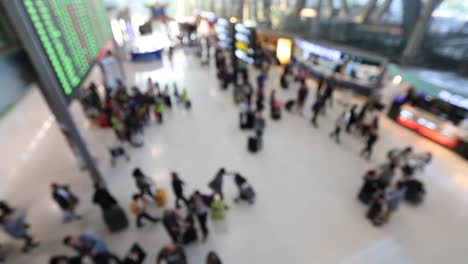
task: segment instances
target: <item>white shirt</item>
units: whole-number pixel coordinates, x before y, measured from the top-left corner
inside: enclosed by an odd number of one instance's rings
[[[106,80],[106,84],[107,88],[114,89],[118,88],[117,87],[117,79],[122,79],[122,75],[120,71],[119,63],[117,61],[114,57],[105,57],[100,62],[103,68],[105,74]]]

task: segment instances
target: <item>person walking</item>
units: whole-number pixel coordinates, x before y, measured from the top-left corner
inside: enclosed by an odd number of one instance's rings
[[[302,116],[303,112],[303,108],[309,92],[306,84],[305,80],[301,80],[301,85],[298,91],[297,100],[297,109],[300,113]]]
[[[324,106],[326,106],[327,100],[328,102],[329,100],[331,108],[333,105],[333,96],[335,81],[333,77],[327,79],[326,84],[327,84],[325,89],[323,93],[323,98]],[[327,107],[324,107],[324,111],[326,108]]]
[[[105,264],[112,263],[111,260],[115,263],[121,263],[121,261],[114,253],[110,252],[105,242],[94,233],[87,232],[78,236],[70,235],[66,236],[63,240],[64,245],[73,249],[82,257],[87,256],[91,257],[96,264]]]
[[[176,211],[172,209],[166,208],[164,211],[163,215],[162,222],[171,239],[173,243],[177,243],[179,242],[182,231],[180,224],[181,223],[183,223],[183,219]]]
[[[152,194],[151,188],[154,184],[153,180],[148,177],[142,172],[140,168],[135,168],[132,174],[134,178],[136,186],[140,192],[140,196],[142,197],[145,195],[149,196],[152,199],[154,199],[153,192]]]
[[[161,219],[158,218],[153,216],[149,215],[146,210],[147,202],[143,199],[141,195],[137,194],[133,194],[132,201],[130,205],[130,208],[132,212],[136,217],[136,224],[137,228],[140,228],[144,226],[143,222],[142,224],[142,219],[146,219],[153,223],[158,223]]]
[[[319,114],[321,109],[323,106],[323,98],[321,97],[317,99],[312,106],[312,117],[311,121],[312,123],[315,128],[318,128],[317,120],[318,114]]]
[[[209,232],[207,225],[208,213],[208,206],[205,202],[203,197],[201,193],[197,190],[193,194],[190,199],[190,207],[192,211],[197,217],[200,226],[202,231],[203,237],[203,241],[207,241],[206,240],[208,236]]]
[[[226,172],[225,168],[220,168],[216,174],[213,180],[209,182],[208,187],[213,191],[213,195],[217,194],[220,196],[221,200],[224,200],[223,189],[223,182],[224,176],[226,173]]]
[[[55,201],[64,212],[64,223],[68,223],[74,219],[81,219],[80,215],[76,214],[75,210],[79,202],[77,196],[72,193],[67,185],[60,185],[56,183],[52,183],[51,186],[52,192],[52,196]]]
[[[14,217],[11,213],[7,214],[0,215],[0,223],[7,234],[16,239],[24,240],[25,243],[22,249],[23,252],[28,252],[29,250],[38,246],[39,242],[35,241],[32,235],[28,234],[29,225],[26,221],[26,213],[21,213],[18,217]]]
[[[355,103],[350,109],[347,114],[348,115],[346,127],[346,131],[347,133],[351,133],[351,130],[352,128],[355,124],[357,120],[356,109],[357,109],[357,105]]]
[[[360,154],[363,158],[364,157],[369,161],[371,157],[374,145],[375,145],[378,139],[378,135],[376,129],[370,129],[366,143],[366,145]]]
[[[342,129],[346,124],[346,112],[343,112],[337,119],[335,124],[335,128],[329,135],[330,139],[331,138],[335,137],[336,143],[339,144],[340,144],[340,134]]]
[[[171,264],[188,264],[184,248],[183,247],[176,244],[166,244],[159,252],[156,260],[156,264],[162,264],[160,263]]]
[[[384,189],[392,184],[393,179],[395,175],[395,171],[398,166],[398,163],[394,160],[380,167],[380,171],[378,172],[378,176],[379,182],[383,189]]]
[[[172,180],[172,186],[174,193],[176,197],[175,204],[176,208],[179,209],[180,207],[179,201],[182,200],[187,207],[188,207],[189,204],[183,193],[183,186],[185,183],[181,180],[176,172],[172,172],[171,174]]]

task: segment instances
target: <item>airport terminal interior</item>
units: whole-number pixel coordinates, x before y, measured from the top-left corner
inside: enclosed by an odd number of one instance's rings
[[[0,143],[2,147],[0,173],[0,263],[120,263],[127,264],[160,263],[174,264],[199,263],[337,263],[341,264],[434,263],[466,263],[468,259],[468,213],[463,210],[468,203],[468,22],[468,3],[462,0],[368,1],[243,0],[229,1],[202,0],[130,1],[120,0],[62,1],[0,0],[0,79],[3,83],[0,101]],[[95,203],[96,183],[117,200],[109,208],[101,207]],[[183,181],[183,192],[188,201],[176,206],[173,172]],[[154,223],[145,218],[139,227],[137,219],[143,212],[158,219]],[[63,243],[68,235],[79,238],[76,247]],[[147,183],[148,191],[137,182],[138,178]],[[138,167],[146,177],[134,176]],[[205,234],[203,215],[209,232]],[[198,238],[188,238],[192,230]]]

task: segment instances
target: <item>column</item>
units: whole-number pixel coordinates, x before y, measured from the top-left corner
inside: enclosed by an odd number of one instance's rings
[[[296,0],[295,11],[298,17],[300,15],[300,11],[305,7],[306,1],[307,0]]]
[[[268,28],[271,28],[271,0],[261,0],[259,1],[263,1],[263,5],[265,20],[265,22]]]
[[[412,31],[408,40],[405,48],[403,52],[402,59],[403,63],[408,63],[418,55],[418,50],[420,47],[423,40],[431,19],[433,11],[436,9],[442,0],[429,0],[426,4],[424,10]]]

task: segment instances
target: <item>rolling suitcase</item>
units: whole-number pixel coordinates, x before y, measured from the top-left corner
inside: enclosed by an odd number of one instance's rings
[[[129,224],[128,219],[123,209],[117,205],[105,211],[103,211],[103,215],[104,221],[110,232],[117,232],[123,230],[127,228]]]
[[[247,115],[245,127],[245,129],[252,129],[254,126],[255,120],[255,116],[253,112],[248,112]]]
[[[259,140],[255,137],[249,137],[248,142],[248,150],[253,153],[254,153],[258,152],[259,148]]]

